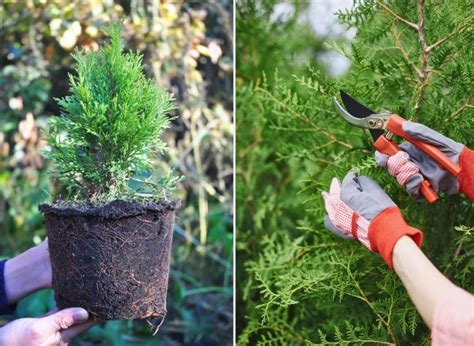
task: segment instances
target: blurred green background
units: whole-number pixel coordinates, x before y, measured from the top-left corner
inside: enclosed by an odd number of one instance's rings
[[[232,343],[232,243],[232,140],[233,126],[232,103],[233,86],[232,79],[232,0],[191,1],[141,0],[122,1],[100,0],[76,1],[21,0],[4,2],[0,7],[1,26],[0,63],[0,257],[5,258],[13,256],[40,242],[46,236],[42,216],[37,209],[38,204],[62,191],[48,175],[48,162],[41,157],[41,150],[47,145],[41,138],[49,117],[59,115],[59,110],[54,98],[68,94],[67,74],[72,71],[73,63],[70,53],[77,47],[95,50],[104,39],[101,30],[104,25],[118,20],[123,22],[126,47],[144,54],[145,73],[175,95],[176,118],[165,136],[170,150],[167,157],[156,157],[156,167],[171,166],[187,178],[179,185],[177,195],[184,203],[176,224],[168,296],[168,315],[158,334],[154,337],[145,321],[110,321],[96,326],[73,342],[77,345],[224,345]],[[42,315],[54,306],[52,290],[45,290],[32,295],[20,303],[14,318]]]

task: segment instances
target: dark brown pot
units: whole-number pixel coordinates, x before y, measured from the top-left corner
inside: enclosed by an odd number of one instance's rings
[[[107,320],[164,317],[166,313],[166,299],[169,269],[169,262],[175,216],[180,206],[179,201],[163,202],[156,204],[146,204],[116,200],[101,207],[65,207],[43,204],[39,206],[39,210],[44,213],[51,260],[56,304],[60,309],[70,307],[82,307],[101,320]]]

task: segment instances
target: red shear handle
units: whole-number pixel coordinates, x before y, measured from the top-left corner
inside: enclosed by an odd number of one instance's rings
[[[380,152],[386,155],[392,156],[401,150],[397,145],[397,144],[383,136],[380,136],[374,143],[375,148]],[[433,190],[429,181],[423,178],[424,179],[420,185],[420,192],[427,201],[430,204],[435,202],[439,197],[436,192]]]
[[[396,114],[392,114],[387,122],[386,129],[390,131],[396,135],[401,137],[408,141],[421,150],[434,160],[435,160],[438,165],[450,172],[453,176],[458,176],[461,170],[460,166],[456,164],[452,161],[442,152],[434,146],[427,143],[416,140],[412,138],[404,132],[402,125],[406,120]]]

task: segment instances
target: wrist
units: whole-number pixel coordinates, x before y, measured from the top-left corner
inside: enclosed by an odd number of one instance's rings
[[[49,259],[45,256],[44,251],[38,245],[11,259],[6,262],[4,274],[5,280],[5,290],[7,299],[9,304],[13,304],[31,293],[40,289],[50,287],[50,280],[48,276],[50,269],[48,271],[48,263]]]
[[[403,265],[405,261],[412,262],[411,253],[419,248],[418,247],[411,237],[404,235],[396,241],[393,251],[392,259],[395,272],[400,275],[405,275],[404,270],[406,269]]]
[[[30,270],[34,270],[37,280],[35,287],[37,289],[43,289],[50,288],[52,279],[51,276],[51,264],[47,247],[47,241],[46,241],[30,249],[31,251],[30,264]]]
[[[398,241],[404,236],[409,236],[420,248],[423,240],[423,233],[418,229],[407,225],[398,207],[394,206],[384,210],[376,218],[372,220],[369,226],[369,240],[373,251],[378,252],[387,264],[393,271],[393,254],[394,248]]]

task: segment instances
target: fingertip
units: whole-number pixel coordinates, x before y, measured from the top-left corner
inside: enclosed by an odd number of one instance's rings
[[[41,325],[44,330],[55,331],[55,332],[69,329],[73,326],[82,324],[88,320],[89,316],[88,312],[82,308],[67,308],[53,313],[39,320]]]
[[[330,189],[330,194],[333,194],[340,195],[340,182],[337,177],[333,177],[331,182]]]
[[[74,321],[74,323],[81,323],[87,321],[89,318],[89,314],[85,309],[81,308],[74,308],[74,310],[72,313],[72,317]]]
[[[357,172],[354,170],[352,170],[348,172],[345,177],[343,181],[347,180],[351,180],[355,177],[357,177]]]
[[[354,183],[354,178],[358,177],[357,176],[355,171],[351,171],[347,173],[342,182],[342,188],[346,187],[349,185],[355,184]]]

